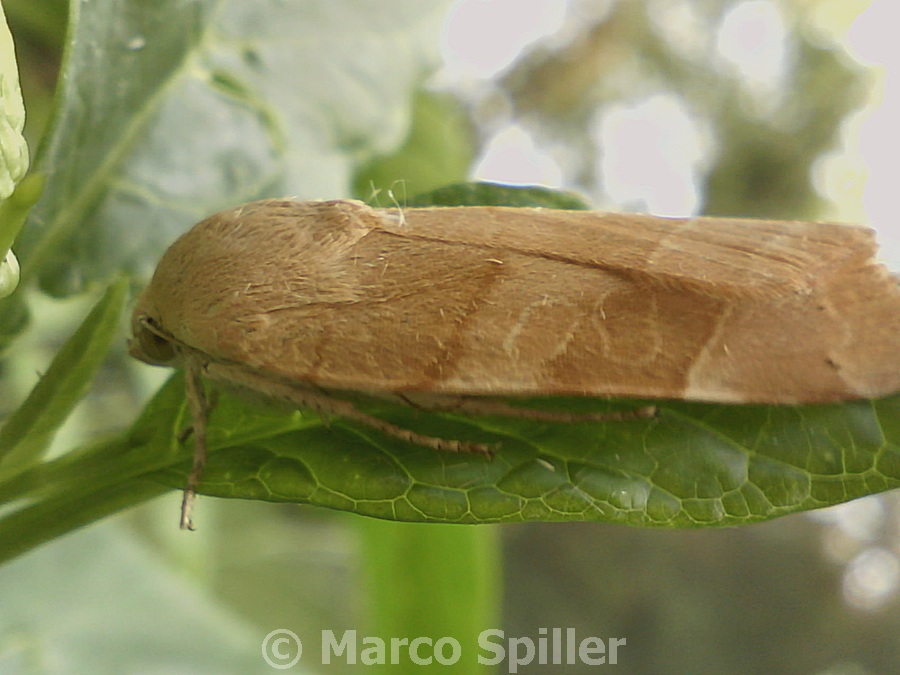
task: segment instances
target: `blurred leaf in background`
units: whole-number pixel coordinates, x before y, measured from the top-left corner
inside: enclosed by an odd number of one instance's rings
[[[72,2],[69,13],[69,39],[53,113],[35,162],[48,176],[47,190],[22,241],[24,277],[61,296],[91,290],[119,271],[129,271],[139,283],[146,279],[164,247],[181,231],[211,210],[260,196],[290,194],[312,198],[348,196],[355,165],[390,152],[407,138],[416,88],[438,63],[435,40],[447,3],[379,2],[262,3],[144,0],[137,2]],[[124,563],[116,554],[72,568],[76,577],[60,577],[60,587],[40,581],[76,549],[95,551],[111,547],[78,538],[40,554],[43,565],[30,557],[0,574],[8,607],[0,634],[1,671],[42,672],[49,662],[68,672],[116,672],[173,661],[196,672],[264,672],[258,646],[276,611],[254,626],[220,631],[214,607],[193,602],[194,614],[179,612],[180,602],[162,602],[159,623],[140,618],[147,607],[138,594],[115,591],[115,579],[141,586],[166,601],[183,594],[183,582],[170,569],[199,569],[204,576],[218,577],[220,567],[204,555],[204,536],[172,542],[169,557],[152,553],[153,523],[128,554],[143,560]],[[64,33],[65,3],[18,3],[14,14],[31,42],[25,52],[39,54]],[[32,345],[54,344],[56,332],[47,330],[53,305],[37,301],[33,328],[16,346],[17,363]],[[335,600],[348,591],[329,591],[326,584],[313,608],[332,607],[343,622],[349,609]],[[73,621],[60,623],[60,593],[71,583],[86,591],[64,608]],[[101,374],[100,389],[117,377],[119,390],[134,378],[113,362]],[[235,649],[216,648],[216,640],[238,645],[240,630],[253,635],[252,648],[234,661]],[[289,618],[304,614],[306,605],[292,602],[282,586],[277,594]],[[114,419],[134,414],[134,402],[118,396]],[[306,535],[316,566],[329,545]],[[139,495],[144,486],[131,484],[112,499]],[[258,608],[268,595],[259,587],[247,601]],[[297,527],[289,522],[268,541],[277,542]],[[53,81],[54,66],[50,63],[34,81]],[[77,510],[78,487],[60,497]],[[167,523],[159,538],[171,540],[170,517],[152,520]],[[112,525],[90,536],[121,537]],[[175,648],[172,631],[198,658]],[[86,416],[98,415],[103,402],[93,399]],[[216,532],[214,508],[209,507],[207,531]],[[296,569],[297,546],[291,546],[288,570]],[[90,595],[115,598],[110,604],[91,603]],[[231,565],[240,560],[233,550],[222,558]],[[3,381],[4,391],[19,389],[15,382]],[[92,649],[99,639],[115,648]],[[91,611],[98,622],[76,618]],[[13,597],[28,598],[28,612]],[[76,439],[68,432],[59,439],[70,444]],[[140,646],[127,636],[140,634]]]
[[[851,62],[839,46],[826,40],[809,26],[816,3],[711,1],[707,2],[646,2],[580,3],[581,22],[529,47],[522,57],[496,78],[496,89],[481,95],[480,108],[495,112],[482,125],[495,129],[512,120],[531,130],[543,149],[560,162],[568,186],[588,194],[597,202],[660,212],[695,210],[710,215],[733,215],[782,219],[818,217],[824,205],[810,178],[813,163],[838,144],[841,121],[862,106],[870,79],[861,67]],[[677,188],[695,191],[693,201],[664,199]],[[691,173],[695,186],[682,186],[679,171]],[[484,103],[499,97],[510,103],[509,107]],[[631,141],[629,154],[619,154],[625,141]]]
[[[288,194],[317,198],[347,196],[353,165],[395,147],[407,135],[412,90],[437,64],[437,55],[425,37],[437,33],[446,4],[440,1],[411,10],[407,0],[354,3],[309,2],[287,8],[276,0],[255,3],[165,0],[146,3],[102,1],[72,4],[70,19],[73,31],[52,121],[34,164],[48,175],[47,189],[23,238],[20,256],[25,277],[40,275],[43,288],[62,296],[78,291],[91,281],[124,270],[146,280],[158,256],[175,235],[213,210],[259,197]]]
[[[353,195],[367,201],[374,195],[376,204],[389,207],[395,205],[386,191],[392,192],[397,203],[404,207],[414,195],[426,193],[454,181],[462,181],[467,177],[474,155],[474,132],[467,112],[455,97],[445,94],[440,95],[426,90],[418,90],[415,95],[411,125],[406,140],[393,154],[380,156],[359,166],[353,180]]]

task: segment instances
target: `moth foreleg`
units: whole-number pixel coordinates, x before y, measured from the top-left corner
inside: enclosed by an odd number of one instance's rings
[[[193,464],[183,496],[181,510],[180,529],[195,530],[192,518],[193,503],[195,499],[197,486],[208,456],[207,443],[207,423],[210,407],[202,379],[202,363],[198,358],[189,355],[184,359],[187,400],[193,421],[194,451]]]

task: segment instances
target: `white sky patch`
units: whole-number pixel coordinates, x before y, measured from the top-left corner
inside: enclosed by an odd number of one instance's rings
[[[474,177],[479,180],[517,184],[538,184],[551,187],[559,187],[562,182],[562,172],[558,164],[547,154],[537,148],[532,137],[523,126],[513,124],[502,129],[486,143],[480,159],[477,161]]]
[[[851,605],[865,610],[876,610],[890,600],[900,586],[900,562],[895,555],[885,549],[872,547],[865,550],[852,560],[844,574],[843,587],[845,600]]]
[[[554,33],[562,27],[569,4],[568,0],[458,0],[451,9],[444,27],[441,44],[447,70],[442,77],[447,79],[490,78],[509,66],[529,44]]]
[[[900,42],[897,37],[897,0],[874,0],[869,8],[861,14],[848,33],[847,42],[852,54],[865,64],[878,66],[881,81],[872,106],[865,113],[859,132],[859,150],[868,172],[862,199],[866,223],[878,229],[882,258],[896,271],[900,271],[900,221],[897,217],[897,158],[899,147],[897,128],[900,117]]]
[[[848,33],[845,43],[853,56],[867,65],[881,66],[881,84],[867,111],[846,122],[844,147],[821,161],[815,172],[817,186],[836,203],[833,218],[868,224],[878,229],[882,257],[893,269],[900,270],[900,219],[895,217],[897,121],[900,117],[900,42],[896,37],[897,0],[873,0]],[[706,146],[685,111],[661,119],[658,129],[639,106],[630,106],[630,120],[621,108],[605,112],[595,138],[602,143],[601,189],[613,196],[611,207],[640,208],[659,213],[689,214],[699,207],[693,175]],[[503,71],[533,42],[562,31],[568,9],[582,6],[572,0],[456,0],[441,38],[446,67],[438,79],[460,91],[466,83],[483,82]],[[713,36],[696,35],[694,48],[713,40],[725,66],[737,70],[753,102],[775,102],[774,93],[790,71],[785,20],[777,4],[768,0],[746,0],[727,13]],[[478,166],[477,177],[500,181],[560,184],[560,170],[550,156],[541,154],[525,129],[505,130],[493,138]],[[663,31],[667,39],[687,40],[692,27],[698,26],[685,2],[663,2],[669,19],[679,19]]]
[[[717,48],[722,57],[737,70],[742,81],[752,90],[776,91],[780,88],[785,72],[786,59],[787,31],[782,15],[776,4],[768,0],[750,0],[737,5],[724,16],[717,34]]]
[[[662,215],[686,216],[695,214],[700,205],[696,176],[697,172],[708,156],[709,143],[680,99],[674,95],[658,94],[631,105],[616,104],[599,116],[595,129],[595,135],[601,154],[599,170],[600,182],[605,193],[618,205],[629,210],[640,210]]]
[[[870,497],[849,502],[838,507],[827,508],[809,513],[811,518],[828,525],[842,536],[857,542],[870,542],[876,540],[883,526],[886,518],[885,506],[880,499]],[[834,561],[844,563],[848,558],[836,556],[842,551],[835,551]]]

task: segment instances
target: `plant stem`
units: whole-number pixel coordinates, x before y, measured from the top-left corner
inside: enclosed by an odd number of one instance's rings
[[[490,668],[477,662],[479,633],[487,628],[499,628],[502,575],[500,564],[499,529],[493,526],[446,525],[392,522],[373,519],[359,519],[363,548],[362,560],[366,597],[368,601],[370,627],[366,636],[380,636],[388,646],[392,638],[431,638],[431,646],[425,645],[418,651],[420,656],[427,657],[438,651],[431,647],[441,638],[452,638],[459,643],[461,658],[450,669],[455,672],[476,674],[491,672]],[[435,658],[428,666],[411,662],[407,651],[401,651],[400,665],[390,665],[390,651],[384,672],[410,673],[449,672]],[[442,652],[445,659],[451,655],[448,647]]]

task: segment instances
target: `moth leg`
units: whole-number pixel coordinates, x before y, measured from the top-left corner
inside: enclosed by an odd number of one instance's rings
[[[489,445],[448,439],[419,434],[410,430],[385,421],[357,410],[352,403],[336,399],[329,399],[325,399],[340,404],[340,409],[335,409],[334,412],[344,418],[354,420],[376,429],[388,435],[438,451],[447,452],[484,454],[490,457],[493,453],[493,447]],[[308,404],[302,407],[314,407]]]
[[[194,432],[194,429],[193,425],[189,425],[182,430],[177,436],[177,440],[179,444],[183,444],[191,437]],[[218,391],[212,390],[214,391],[205,394],[207,410],[211,410],[216,407],[218,399]]]
[[[195,529],[192,519],[193,504],[195,500],[197,486],[208,456],[207,443],[207,423],[210,407],[202,380],[202,364],[198,358],[191,356],[184,358],[187,400],[193,421],[194,449],[194,455],[193,464],[183,496],[181,509],[180,528],[190,530]]]
[[[352,402],[290,383],[264,378],[244,368],[210,362],[206,366],[206,374],[213,379],[234,384],[257,391],[264,391],[269,397],[285,401],[296,407],[312,410],[325,419],[334,416],[356,421],[393,437],[442,452],[473,453],[492,456],[494,448],[490,445],[440,438],[417,433],[358,410]]]
[[[453,412],[469,415],[482,416],[496,416],[561,423],[588,422],[608,422],[627,421],[654,418],[658,412],[656,406],[645,406],[627,410],[586,413],[572,413],[564,411],[548,411],[516,406],[497,400],[476,398],[433,395],[415,398],[406,395],[398,394],[398,398],[411,407],[430,411]]]

